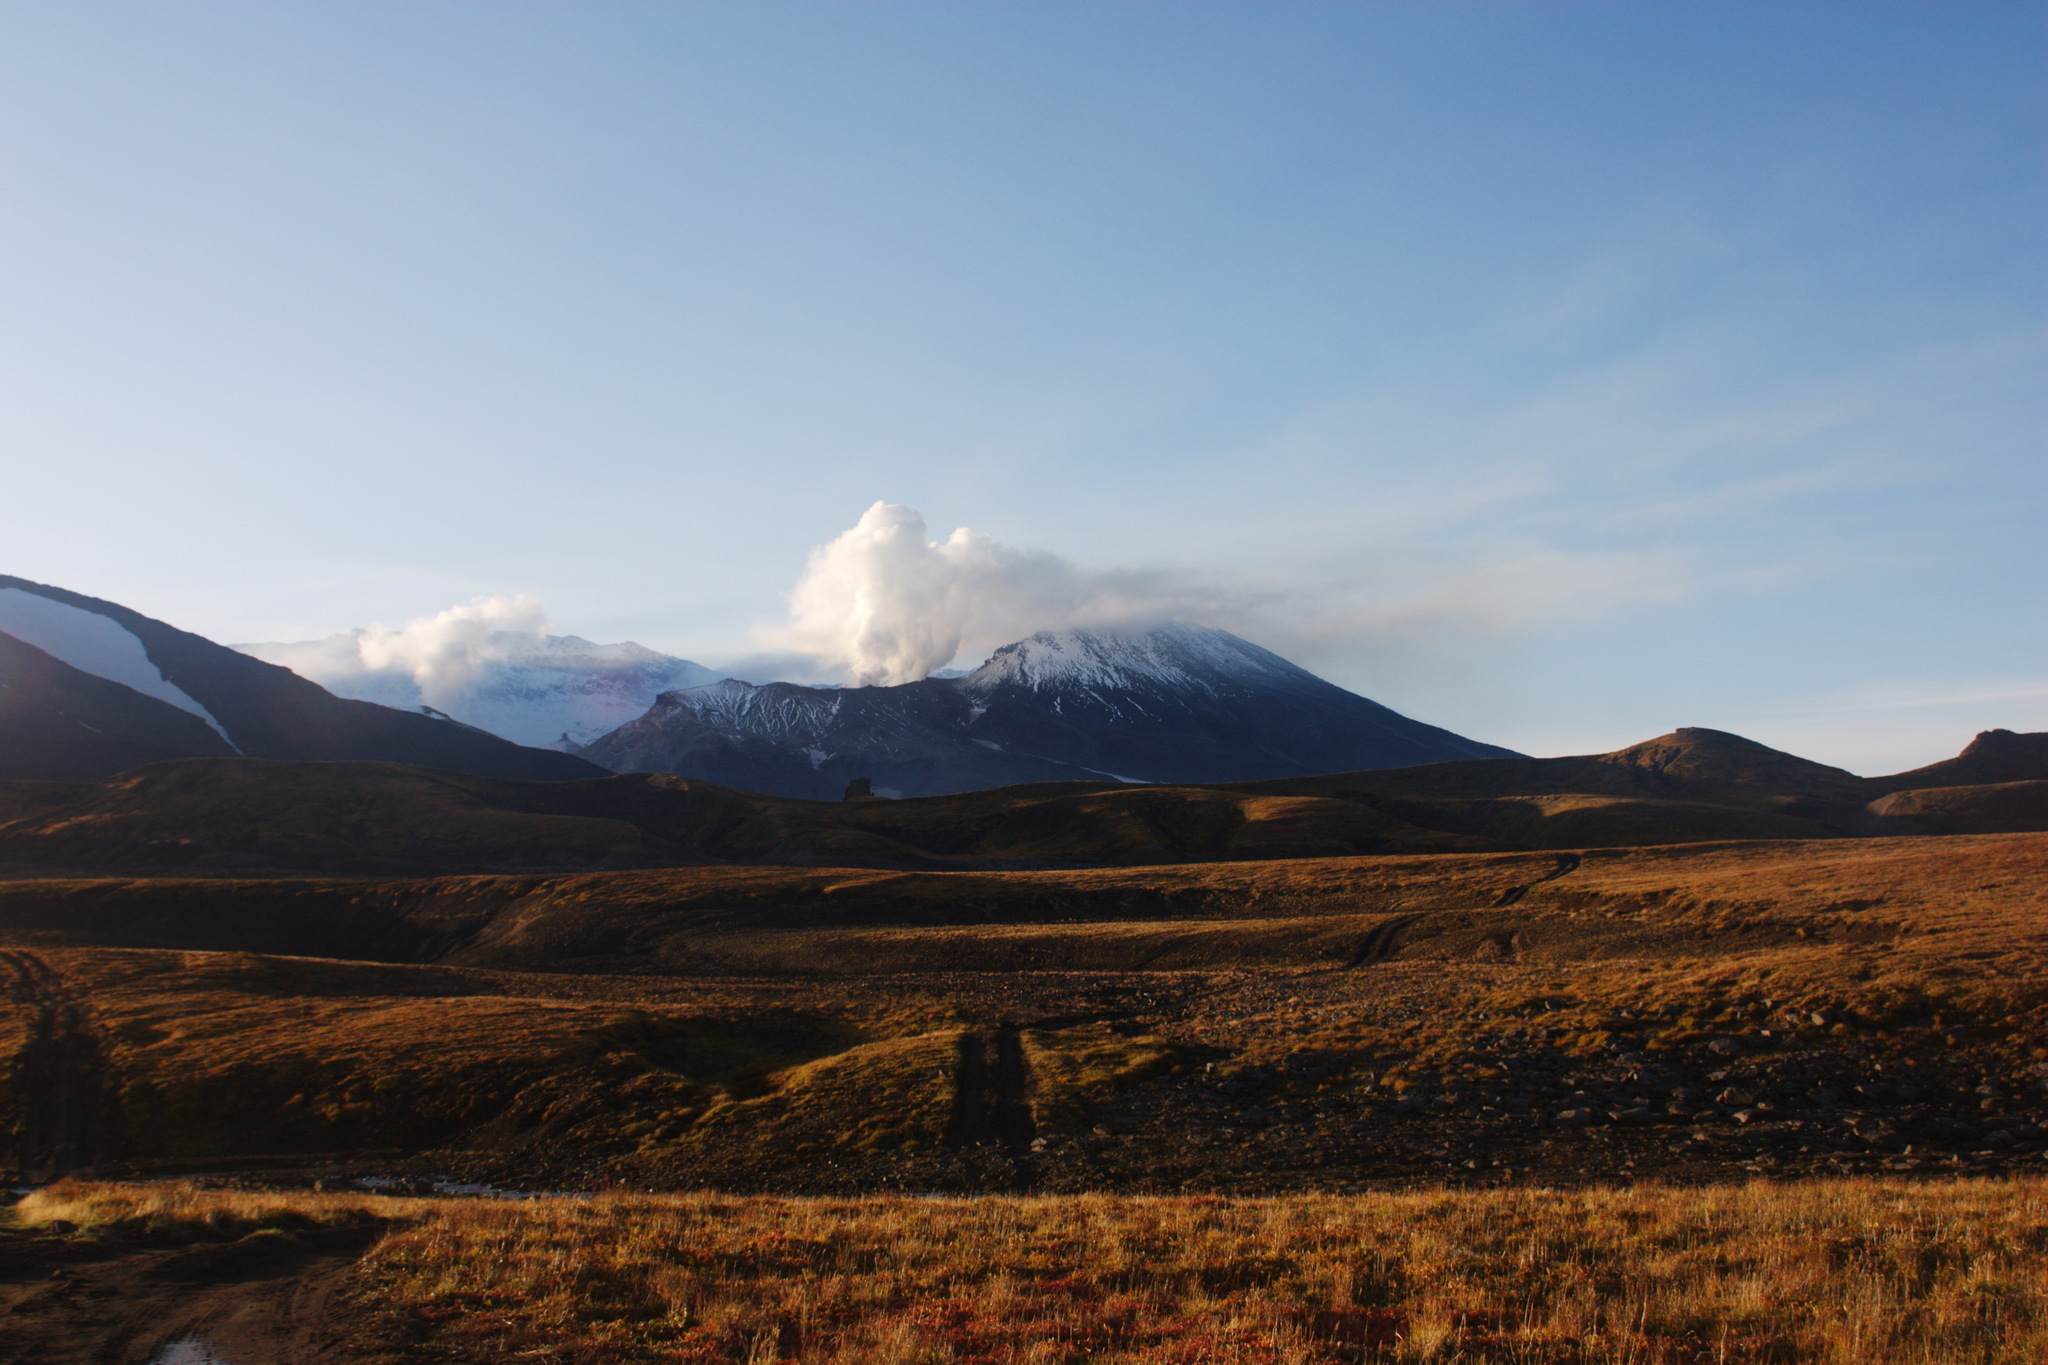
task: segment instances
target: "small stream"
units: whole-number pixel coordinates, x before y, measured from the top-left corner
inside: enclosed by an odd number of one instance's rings
[[[522,1201],[546,1198],[590,1198],[589,1191],[534,1191],[500,1187],[483,1183],[442,1180],[423,1183],[402,1178],[370,1176],[352,1179],[349,1184],[372,1191],[405,1194],[423,1194]]]

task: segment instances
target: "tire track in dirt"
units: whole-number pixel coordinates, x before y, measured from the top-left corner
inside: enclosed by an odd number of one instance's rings
[[[1391,958],[1402,934],[1431,916],[1431,911],[1392,917],[1378,924],[1360,940],[1346,964],[1347,969],[1372,965]],[[1581,855],[1576,853],[1556,853],[1551,871],[1529,882],[1511,886],[1502,891],[1489,908],[1505,908],[1520,902],[1534,887],[1557,879],[1577,870],[1582,864]]]
[[[1493,903],[1491,908],[1504,908],[1518,902],[1534,887],[1566,875],[1578,869],[1582,862],[1581,854],[1573,853],[1559,853],[1554,855],[1556,864],[1552,871],[1528,883],[1506,888]]]
[[[80,1259],[70,1247],[56,1269],[36,1276],[9,1274],[0,1288],[7,1326],[0,1334],[0,1365],[144,1365],[161,1357],[174,1342],[191,1342],[211,1354],[191,1358],[228,1360],[238,1365],[323,1365],[388,1359],[392,1324],[379,1320],[351,1295],[355,1266],[383,1229],[373,1228],[317,1236],[308,1243],[246,1241],[175,1249],[138,1249]]]
[[[1346,964],[1349,969],[1367,966],[1385,960],[1391,956],[1398,938],[1404,931],[1427,918],[1426,912],[1393,917],[1377,925],[1362,938]]]
[[[14,1165],[21,1178],[39,1182],[120,1155],[125,1143],[112,1055],[88,1008],[39,954],[21,951],[0,951],[0,973],[7,975],[6,989],[14,1004],[28,1013],[29,1038],[7,1065],[7,1088],[14,1110]]]

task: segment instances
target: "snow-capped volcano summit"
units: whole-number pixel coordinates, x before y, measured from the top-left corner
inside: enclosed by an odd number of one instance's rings
[[[1078,629],[1039,633],[996,650],[986,663],[962,680],[963,689],[973,693],[1014,686],[1039,693],[1072,690],[1189,690],[1212,693],[1286,679],[1309,679],[1314,676],[1274,654],[1227,632],[1182,622],[1174,622],[1147,631],[1127,632]]]
[[[966,676],[885,687],[817,689],[776,682],[759,687],[736,680],[665,693],[646,714],[577,752],[616,771],[658,770],[781,795],[836,799],[853,777],[870,777],[881,795],[933,795],[1029,781],[1225,782],[1512,754],[1408,718],[1331,684],[1263,649],[1224,631],[1176,623],[1144,631],[1076,630],[1042,633],[1001,648]]]

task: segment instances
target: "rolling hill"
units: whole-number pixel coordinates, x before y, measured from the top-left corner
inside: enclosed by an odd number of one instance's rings
[[[2034,1162],[2045,1136],[2037,1046],[2048,1009],[2040,936],[2044,834],[1697,845],[1556,855],[1433,855],[1068,871],[907,873],[824,869],[714,868],[426,879],[0,881],[0,1167],[37,1180],[82,1166],[106,1175],[262,1169],[299,1180],[399,1173],[558,1188],[710,1186],[726,1190],[1266,1190],[1514,1178],[1544,1183],[1963,1167],[1990,1173]]]
[[[683,866],[710,863],[914,869],[1118,866],[1356,855],[1566,849],[1693,842],[1861,837],[1875,834],[2004,832],[2048,827],[2039,805],[2048,770],[2026,767],[2042,750],[2032,736],[1981,735],[1970,750],[2018,753],[1992,772],[2036,772],[2036,777],[1968,787],[1898,788],[1898,778],[1863,779],[1722,732],[1691,728],[1605,755],[1551,759],[1490,759],[1255,783],[1167,786],[1084,783],[1039,784],[901,801],[815,802],[772,797],[666,775],[632,774],[569,782],[517,782],[392,764],[298,763],[215,757],[153,764],[95,784],[0,782],[0,869],[28,870],[399,875]],[[1924,771],[1951,780],[1959,770],[1938,764]]]

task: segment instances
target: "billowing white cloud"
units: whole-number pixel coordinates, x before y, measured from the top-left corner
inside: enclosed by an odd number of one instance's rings
[[[307,642],[238,645],[243,652],[285,666],[345,697],[408,709],[423,705],[518,743],[547,746],[585,744],[644,713],[662,692],[714,682],[719,676],[690,661],[650,650],[633,642],[596,644],[575,636],[549,635],[546,613],[533,597],[483,597],[397,628],[370,627]]]
[[[1163,575],[1139,571],[1086,569],[1049,552],[1014,549],[963,526],[942,541],[930,540],[923,517],[911,507],[877,501],[850,529],[811,554],[805,573],[791,595],[791,622],[756,633],[767,647],[807,656],[851,685],[891,685],[923,679],[965,651],[983,651],[1046,629],[1138,623],[1189,614],[1213,603],[1215,595]]]
[[[756,631],[757,643],[856,686],[915,682],[965,653],[971,656],[1039,631],[1078,627],[1138,626],[1179,618],[1231,630],[1303,661],[1333,660],[1378,648],[1412,648],[1429,635],[1505,634],[1600,614],[1645,600],[1666,600],[1684,591],[1680,567],[1662,554],[1572,554],[1525,547],[1484,560],[1427,564],[1393,555],[1384,570],[1322,582],[1312,591],[1240,581],[1222,584],[1187,571],[1085,568],[1055,554],[1006,546],[966,527],[934,541],[914,508],[877,501],[851,529],[814,551],[790,599],[790,623]]]
[[[305,643],[239,646],[246,652],[286,667],[343,694],[395,705],[423,704],[458,713],[465,695],[488,667],[543,648],[549,623],[539,601],[524,595],[481,597],[395,629],[374,626]]]

